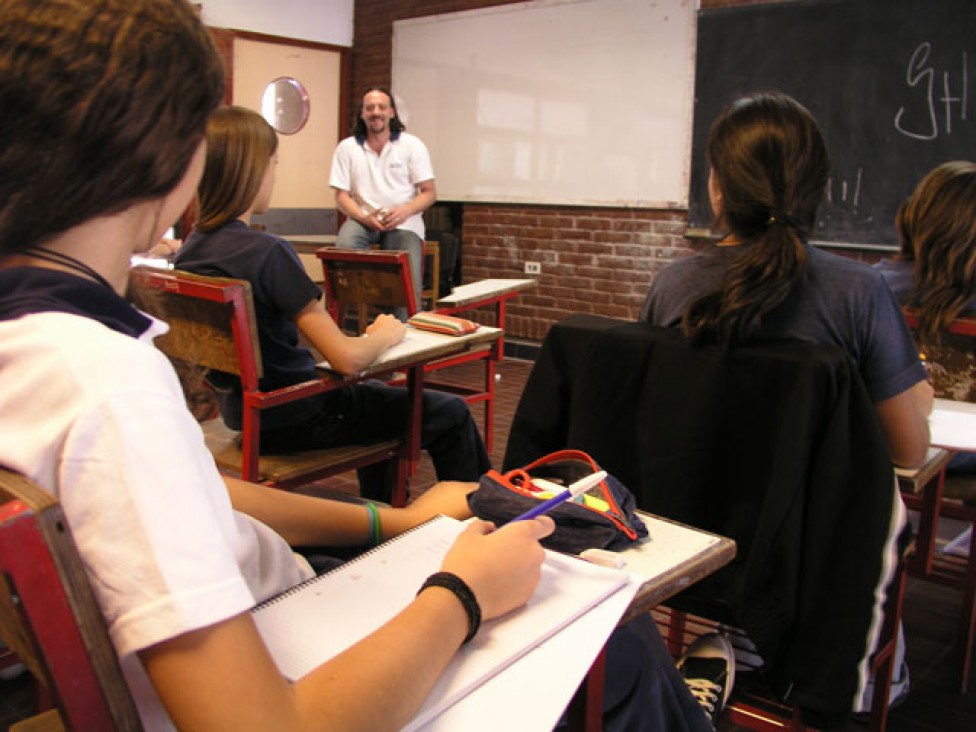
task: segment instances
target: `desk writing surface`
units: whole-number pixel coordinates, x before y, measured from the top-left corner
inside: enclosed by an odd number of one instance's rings
[[[899,479],[899,487],[902,491],[909,490],[913,493],[919,493],[933,477],[946,467],[952,456],[952,452],[943,448],[930,446],[927,450],[925,459],[921,467],[913,469],[895,466],[895,474]]]
[[[962,451],[976,451],[976,404],[945,399],[935,399],[933,410],[929,420],[932,445]]]
[[[625,549],[621,553],[627,563],[625,568],[641,582],[638,592],[625,617],[630,618],[657,605],[732,561],[736,553],[736,544],[731,539],[642,512],[637,513],[648,529],[648,538]]]
[[[407,366],[426,362],[463,351],[473,346],[495,341],[503,334],[500,328],[482,326],[472,333],[458,336],[446,335],[409,327],[403,340],[383,353],[373,364],[355,377],[359,378],[364,375],[379,374]],[[317,363],[317,368],[333,371],[327,360]]]
[[[454,287],[450,295],[440,298],[437,302],[438,307],[457,306],[492,297],[496,297],[528,288],[536,283],[536,279],[486,279]]]
[[[277,236],[295,244],[311,244],[320,246],[333,245],[337,242],[337,235],[333,234],[286,234]]]

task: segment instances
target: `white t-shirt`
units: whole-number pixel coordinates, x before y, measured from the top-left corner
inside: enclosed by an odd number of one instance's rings
[[[417,195],[417,184],[435,179],[427,148],[420,139],[406,132],[401,132],[396,140],[389,141],[378,155],[365,143],[360,145],[353,136],[340,141],[334,154],[330,178],[330,186],[337,189],[347,191],[373,209],[396,207],[407,203]],[[418,213],[410,217],[397,228],[412,231],[423,240],[426,233],[422,216]]]
[[[151,345],[151,339],[169,329],[158,320],[140,340],[126,336],[85,317],[56,312],[43,312],[0,323],[0,463],[29,476],[60,499],[146,730],[173,729],[135,653],[158,642],[232,617],[312,575],[310,569],[271,528],[234,511],[198,425],[186,409],[179,381],[166,358]]]

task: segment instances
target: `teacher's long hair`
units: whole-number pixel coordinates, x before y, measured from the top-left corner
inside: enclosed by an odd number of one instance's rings
[[[695,342],[737,343],[759,334],[763,317],[784,302],[805,270],[807,258],[805,242],[814,226],[817,209],[829,175],[829,163],[822,136],[814,118],[802,105],[783,93],[759,93],[736,100],[713,123],[707,143],[707,157],[721,202],[713,227],[740,242],[730,250],[729,264],[720,288],[695,301],[683,317],[682,330]]]

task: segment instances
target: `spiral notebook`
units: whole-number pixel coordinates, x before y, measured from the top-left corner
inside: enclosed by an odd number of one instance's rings
[[[292,681],[299,678],[376,630],[410,603],[426,577],[438,570],[445,553],[466,524],[446,516],[440,516],[387,542],[328,573],[315,577],[261,604],[252,611],[257,625],[281,672]],[[631,581],[627,572],[596,566],[575,558],[547,551],[540,584],[528,604],[504,617],[484,622],[477,636],[460,650],[405,730],[416,729]]]

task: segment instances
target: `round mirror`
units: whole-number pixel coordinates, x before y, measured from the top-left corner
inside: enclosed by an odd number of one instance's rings
[[[308,120],[310,108],[307,91],[300,81],[291,77],[280,77],[267,84],[262,99],[262,115],[277,132],[288,135],[296,133],[302,129]]]

